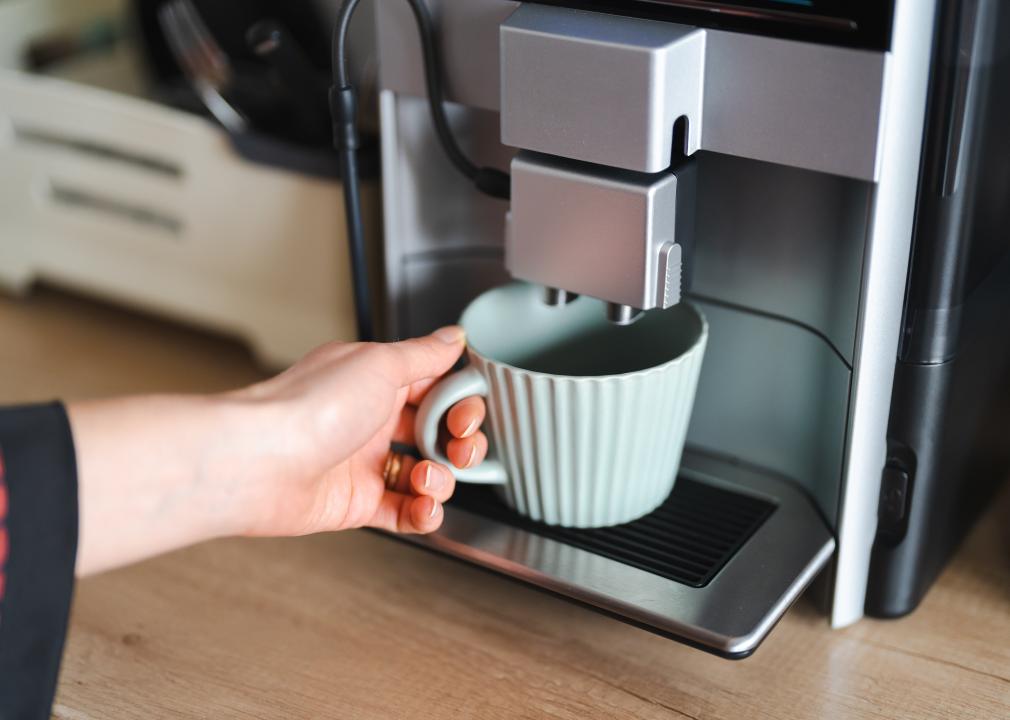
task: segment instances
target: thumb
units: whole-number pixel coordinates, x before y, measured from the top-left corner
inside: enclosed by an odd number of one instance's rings
[[[465,334],[460,326],[448,326],[439,329],[427,336],[391,343],[389,347],[394,350],[398,363],[399,385],[404,388],[417,381],[440,376],[449,370],[460,357],[465,347]]]

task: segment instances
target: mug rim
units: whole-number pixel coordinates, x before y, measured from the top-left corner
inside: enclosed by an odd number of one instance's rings
[[[699,333],[688,349],[676,356],[659,364],[645,368],[619,373],[596,375],[570,375],[549,373],[523,368],[489,356],[475,347],[470,341],[468,332],[466,338],[467,353],[475,355],[485,362],[508,369],[512,372],[538,377],[554,379],[566,379],[572,381],[601,381],[642,376],[662,372],[677,364],[685,361],[706,346],[708,334],[708,322],[705,316],[695,304],[683,299],[677,304],[687,307],[700,322],[701,326]],[[498,288],[491,288],[478,296],[466,306],[460,317],[460,324],[466,332],[464,321],[465,317],[475,303],[487,293]]]

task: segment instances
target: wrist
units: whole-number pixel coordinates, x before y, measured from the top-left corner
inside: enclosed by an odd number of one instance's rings
[[[239,512],[230,506],[236,473],[227,468],[232,463],[224,449],[241,415],[219,397],[159,395],[73,403],[67,405],[77,454],[80,508],[79,574],[101,571],[207,539],[232,534],[240,530]]]
[[[303,470],[298,463],[306,454],[297,447],[301,435],[294,427],[298,413],[283,402],[252,388],[209,397],[208,414],[215,429],[207,437],[199,470],[206,502],[219,509],[212,523],[218,535],[239,536],[271,534],[278,509],[285,504],[283,484],[300,475]]]
[[[249,535],[270,492],[269,438],[264,438],[264,428],[272,427],[270,403],[236,393],[226,393],[202,398],[205,404],[202,411],[206,425],[200,443],[200,452],[193,454],[198,460],[194,469],[207,528],[213,537]]]

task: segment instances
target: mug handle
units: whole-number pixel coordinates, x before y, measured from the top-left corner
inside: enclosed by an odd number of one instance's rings
[[[468,397],[476,395],[487,397],[488,393],[487,381],[477,368],[471,365],[442,380],[429,390],[419,408],[415,424],[415,437],[421,454],[427,459],[443,464],[451,470],[459,481],[484,484],[504,484],[507,479],[505,468],[499,460],[489,457],[480,464],[466,469],[456,468],[438,447],[438,430],[442,416],[456,403]]]

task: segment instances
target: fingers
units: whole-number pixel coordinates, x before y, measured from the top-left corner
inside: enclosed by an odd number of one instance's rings
[[[488,444],[487,438],[484,433],[478,430],[472,435],[464,439],[456,438],[450,439],[446,445],[446,454],[448,458],[457,468],[464,469],[474,466],[483,461],[487,454]]]
[[[392,343],[387,346],[391,351],[399,386],[406,387],[421,380],[438,377],[447,372],[461,355],[465,346],[463,329],[458,326],[449,326],[440,329],[428,336]]]
[[[431,497],[406,495],[387,491],[383,495],[378,508],[369,525],[376,528],[399,533],[428,533],[438,529],[444,517],[444,511],[440,502]]]
[[[426,460],[420,462],[413,466],[409,475],[409,486],[414,493],[431,497],[440,502],[446,502],[452,495],[455,488],[455,478],[448,468],[438,463]]]
[[[446,424],[453,437],[462,439],[469,438],[476,434],[485,418],[486,408],[483,398],[478,397],[471,397],[461,401],[451,408],[447,416]],[[415,426],[417,414],[417,410],[415,406],[408,404],[403,407],[392,431],[392,438],[394,442],[410,445],[415,445]]]
[[[421,379],[413,383],[409,387],[406,402],[415,406],[419,405],[427,393],[440,378],[436,377]]]
[[[450,498],[455,488],[455,478],[446,466],[428,460],[420,461],[408,456],[402,459],[401,468],[395,483],[383,493],[378,507],[368,526],[400,533],[429,533],[439,528],[444,517],[443,503]]]
[[[392,441],[406,445],[415,445],[415,425],[417,410],[414,406],[406,405],[401,410],[392,433]]]
[[[369,525],[377,528],[400,533],[426,533],[434,531],[441,525],[444,515],[442,504],[450,498],[455,488],[455,480],[449,469],[438,463],[426,460],[420,462],[410,457],[404,457],[396,484],[384,493]]]
[[[477,396],[467,398],[459,402],[449,410],[446,420],[447,426],[453,437],[462,439],[471,437],[478,431],[485,418],[486,408],[483,398]]]
[[[388,489],[394,492],[402,494],[414,493],[431,497],[441,502],[448,501],[455,488],[455,479],[450,469],[439,463],[427,460],[419,461],[412,457],[406,456],[401,459],[401,467],[396,481]]]
[[[418,463],[417,459],[408,455],[401,455],[399,472],[395,480],[386,489],[399,493],[405,493],[409,492],[411,472]]]

